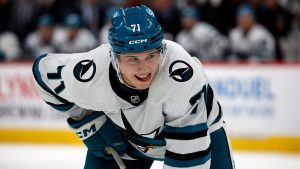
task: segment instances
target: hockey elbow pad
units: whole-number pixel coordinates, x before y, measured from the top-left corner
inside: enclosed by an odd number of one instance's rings
[[[92,113],[89,115],[78,121],[68,118],[67,121],[69,125],[76,133],[79,138],[94,155],[98,157],[111,158],[106,154],[105,147],[109,146],[115,149],[120,155],[124,154],[128,146],[126,141],[119,132],[116,127],[111,120],[107,118],[105,114],[97,111]]]

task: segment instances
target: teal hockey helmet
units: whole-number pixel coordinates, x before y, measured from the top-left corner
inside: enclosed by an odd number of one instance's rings
[[[158,49],[162,47],[163,33],[161,26],[158,22],[152,10],[144,5],[140,5],[142,6],[138,6],[126,8],[121,8],[116,11],[112,18],[112,26],[109,31],[108,39],[114,53],[129,53],[142,52],[155,49]]]

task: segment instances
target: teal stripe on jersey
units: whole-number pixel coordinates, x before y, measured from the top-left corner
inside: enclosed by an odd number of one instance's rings
[[[166,157],[164,161],[164,164],[172,167],[191,167],[195,166],[202,165],[208,161],[211,157],[211,152],[208,152],[210,153],[205,156],[200,158],[189,160],[177,160]]]
[[[226,169],[233,169],[235,168],[234,165],[231,155],[231,151],[229,147],[229,142],[226,135],[224,128],[220,128],[219,130],[214,131],[211,135],[212,154],[211,161],[211,169],[221,169],[219,168]]]
[[[191,125],[183,127],[175,127],[167,125],[165,125],[164,131],[168,133],[193,133],[201,131],[204,131],[208,129],[208,126],[206,122],[204,123],[197,124],[195,125]]]
[[[207,123],[202,123],[197,125],[191,126],[187,126],[182,128],[172,127],[167,127],[167,129],[165,129],[164,134],[166,139],[185,140],[191,140],[203,137],[206,137],[208,132],[208,128],[206,124]]]
[[[45,54],[40,56],[36,59],[36,60],[33,65],[33,74],[35,78],[35,79],[40,86],[46,91],[52,94],[53,93],[49,87],[44,83],[42,79],[41,74],[38,67],[41,60],[47,56],[47,54]]]
[[[67,111],[71,109],[74,105],[74,103],[70,103],[70,102],[62,104],[55,104],[48,102],[46,102],[46,103],[55,109],[59,111]]]
[[[154,139],[148,138],[140,138],[142,137],[138,138],[133,137],[133,139],[143,143],[157,146],[165,146],[166,144],[165,140]]]

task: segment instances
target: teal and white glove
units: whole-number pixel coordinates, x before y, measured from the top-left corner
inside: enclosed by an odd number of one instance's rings
[[[68,118],[67,121],[69,125],[72,129],[76,131],[76,133],[80,140],[82,140],[88,149],[93,154],[98,157],[102,157],[108,159],[113,158],[107,154],[105,148],[109,146],[115,150],[121,155],[125,153],[128,146],[127,142],[121,135],[116,127],[111,120],[107,118],[105,114],[102,112],[97,111],[92,113],[89,115],[78,121]]]

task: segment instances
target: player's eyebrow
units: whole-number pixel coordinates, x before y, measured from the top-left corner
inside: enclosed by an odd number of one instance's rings
[[[128,58],[138,57],[139,56],[131,55],[123,55],[123,56],[125,59]]]
[[[139,55],[143,56],[148,57],[146,56],[154,55],[160,52],[157,50],[151,50],[151,51],[140,53],[127,53],[119,54],[120,57],[121,55],[124,59],[133,58],[137,58],[141,56]]]

